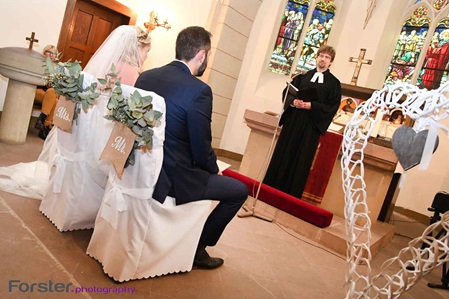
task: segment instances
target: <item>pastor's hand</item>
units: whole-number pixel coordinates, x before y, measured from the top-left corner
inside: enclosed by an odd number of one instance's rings
[[[292,104],[293,104],[294,107],[300,109],[310,110],[311,108],[311,103],[309,102],[305,102],[301,100],[297,99],[295,99]]]
[[[298,99],[294,99],[296,100],[293,100],[292,105],[296,108],[300,108],[300,104],[302,101]]]

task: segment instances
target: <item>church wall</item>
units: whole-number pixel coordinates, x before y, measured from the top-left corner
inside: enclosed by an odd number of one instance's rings
[[[344,1],[340,9],[340,15],[337,15],[335,22],[343,25],[332,29],[329,44],[334,45],[337,51],[337,56],[334,63],[331,67],[331,71],[339,78],[341,82],[349,84],[354,73],[356,64],[349,61],[350,57],[358,58],[360,50],[363,48],[367,50],[364,58],[373,60],[371,65],[363,64],[358,79],[357,85],[375,89],[381,89],[383,85],[399,31],[402,25],[402,18],[404,1],[397,1],[377,0],[376,5],[365,27],[364,26],[367,15],[367,1],[361,1],[353,0],[349,2]],[[337,29],[334,33],[333,29]]]
[[[208,68],[202,78],[206,82],[211,86],[213,93],[214,99],[212,121],[212,145],[216,148],[220,148],[220,143],[228,116],[233,97],[243,60],[253,22],[262,0],[249,0],[245,1],[233,0],[226,1],[218,1],[212,6],[207,27],[210,29],[213,35],[212,40],[212,51],[209,59]]]
[[[32,46],[35,51],[41,52],[46,45],[51,44],[56,45],[58,40],[62,22],[67,2],[67,0],[14,0],[12,1],[0,1],[0,10],[2,13],[0,20],[0,47],[21,47],[28,48],[29,43],[25,38],[31,36],[31,32],[35,32],[35,38],[40,41]],[[8,79],[0,75],[0,109],[2,111],[8,82]]]
[[[279,96],[283,87],[288,77],[271,73],[266,71],[266,63],[269,58],[275,37],[272,33],[278,30],[274,28],[279,26],[278,16],[282,11],[280,4],[282,0],[274,0],[270,1],[263,1],[256,16],[248,41],[241,69],[234,94],[229,114],[223,134],[220,146],[223,149],[241,154],[244,152],[249,135],[249,129],[243,121],[243,116],[245,109],[250,109],[262,112],[268,110],[277,111],[281,108]],[[285,80],[278,80],[282,78]]]
[[[175,43],[177,35],[184,28],[190,26],[199,26],[206,27],[210,10],[212,5],[219,0],[191,0],[187,1],[171,0],[156,0],[152,1],[144,0],[119,0],[122,4],[126,5],[139,13],[138,17],[136,21],[136,25],[145,28],[143,23],[149,21],[149,13],[153,10],[158,13],[160,23],[167,19],[172,28],[169,30],[162,28],[157,28],[150,33],[152,40],[152,47],[142,69],[146,70],[165,65],[175,59]]]

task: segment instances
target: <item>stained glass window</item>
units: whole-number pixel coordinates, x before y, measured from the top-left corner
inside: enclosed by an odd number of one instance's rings
[[[309,8],[309,0],[289,0],[286,6],[282,17],[279,31],[269,64],[269,69],[273,72],[286,75],[290,73],[297,50],[298,41],[302,31],[304,23],[304,19],[306,18]]]
[[[315,61],[317,50],[321,45],[326,43],[330,31],[332,26],[335,13],[335,6],[332,0],[318,0],[313,10],[309,10],[310,0],[289,0],[286,6],[281,20],[281,24],[271,57],[269,64],[269,70],[276,73],[287,75],[298,70],[309,70],[315,68]],[[305,20],[308,14],[311,14],[311,20],[304,38],[300,40]],[[295,71],[293,64],[295,60],[299,56]],[[297,49],[301,49],[299,54]]]
[[[320,46],[326,43],[333,24],[333,20],[335,15],[335,7],[332,1],[319,1],[316,6],[312,14],[312,16],[304,41],[297,65],[297,69],[301,71],[307,71],[316,68],[316,55]]]
[[[438,10],[439,10],[446,6],[449,2],[449,0],[434,0],[433,5],[433,7]]]
[[[410,83],[416,67],[416,63],[421,52],[429,29],[429,24],[430,20],[427,16],[427,8],[421,7],[415,10],[413,16],[405,21],[398,39],[392,59],[387,73],[387,77],[384,84],[391,85],[399,81]]]
[[[439,21],[437,26],[432,36],[431,42],[426,53],[422,69],[417,81],[417,85],[421,88],[432,89],[436,89],[447,81],[448,73],[449,51],[449,18],[444,18]]]

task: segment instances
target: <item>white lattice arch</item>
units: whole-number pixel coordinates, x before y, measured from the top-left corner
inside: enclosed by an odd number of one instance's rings
[[[447,135],[448,129],[439,122],[448,116],[449,108],[449,100],[445,95],[449,90],[449,82],[436,90],[428,91],[419,89],[413,85],[402,83],[375,91],[369,99],[357,107],[353,116],[346,126],[343,139],[341,164],[343,188],[345,199],[345,216],[346,222],[348,271],[346,281],[346,298],[377,298],[382,297],[395,298],[415,284],[418,279],[449,259],[449,212],[444,215],[441,221],[432,225],[425,231],[421,237],[414,240],[395,257],[385,262],[379,274],[372,278],[370,265],[371,257],[370,248],[371,230],[371,225],[367,203],[366,184],[364,180],[364,152],[368,139],[377,123],[381,121],[382,117],[373,118],[373,113],[384,115],[386,111],[396,108],[401,108],[405,116],[415,120],[414,130],[418,132],[429,128],[428,139],[421,164],[425,164],[430,158],[431,154],[430,145],[441,128]],[[431,231],[438,229],[442,221],[447,233],[445,237],[438,240],[428,236]],[[430,246],[424,250],[420,249],[422,242],[427,242]]]

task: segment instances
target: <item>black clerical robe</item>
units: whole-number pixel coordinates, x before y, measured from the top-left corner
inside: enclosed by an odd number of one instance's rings
[[[311,110],[298,109],[290,105],[296,97],[288,93],[284,105],[284,111],[281,117],[279,125],[281,125],[282,129],[269,166],[263,182],[268,185],[299,198],[301,198],[313,161],[318,144],[320,135],[325,134],[334,116],[338,109],[341,99],[341,85],[339,80],[328,70],[323,73],[324,77],[324,83],[311,82],[312,77],[316,72],[316,68],[303,75],[298,75],[293,79],[292,84],[300,90],[298,91],[316,88],[318,99],[311,102]],[[288,91],[287,87],[283,92],[284,96]]]

